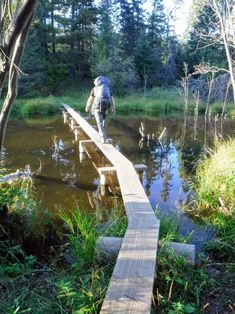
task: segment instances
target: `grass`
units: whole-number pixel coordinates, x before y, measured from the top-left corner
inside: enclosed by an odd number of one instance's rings
[[[235,162],[234,158],[235,154],[235,139],[229,139],[228,141],[218,142],[215,143],[215,147],[211,150],[210,155],[202,160],[198,166],[196,171],[194,188],[197,195],[193,209],[194,213],[204,218],[204,220],[212,224],[217,230],[217,235],[219,240],[235,247],[234,233],[235,235]]]
[[[78,209],[71,211],[69,215],[62,211],[56,226],[51,220],[48,226],[42,209],[35,222],[35,212],[39,212],[32,195],[27,197],[28,204],[25,203],[25,196],[20,187],[12,188],[4,184],[1,189],[6,192],[1,200],[8,208],[7,222],[2,227],[0,231],[1,240],[0,245],[0,288],[1,292],[0,313],[97,313],[104,297],[113,265],[99,266],[96,262],[96,242],[98,233],[93,216],[86,214]],[[33,242],[33,246],[25,244]],[[58,228],[58,224],[63,227]]]
[[[1,184],[1,204],[7,204],[9,211],[7,228],[2,225],[0,232],[1,239],[0,246],[0,313],[98,313],[102,304],[113,268],[113,264],[99,265],[96,258],[96,242],[99,236],[115,236],[124,237],[127,225],[127,219],[121,210],[113,209],[109,212],[108,219],[101,224],[93,213],[89,214],[79,208],[61,211],[56,223],[40,209],[34,199],[34,195],[30,193],[30,187],[19,182],[11,185]],[[176,256],[173,252],[165,251],[163,244],[159,250],[158,254],[157,277],[153,292],[154,302],[158,313],[182,314],[187,313],[200,313],[210,297],[211,293],[215,288],[224,291],[224,285],[220,287],[208,273],[208,261],[201,257],[195,267],[190,266],[183,257]],[[177,221],[157,212],[157,216],[161,219],[160,238],[163,243],[171,241],[186,242],[178,233]],[[227,295],[225,300],[222,295],[225,309],[228,305],[232,306],[231,296]],[[229,271],[235,267],[231,264],[226,270],[226,282],[231,282]],[[25,246],[32,241],[33,246]]]
[[[164,112],[168,114],[172,112],[184,112],[184,102],[182,98],[175,87],[170,87],[166,88],[160,87],[155,87],[149,90],[148,90],[144,98],[143,95],[140,91],[136,91],[131,94],[127,94],[123,96],[118,96],[114,95],[116,102],[117,112],[121,114],[130,113],[139,113],[143,112],[146,114]],[[82,89],[78,91],[70,90],[64,91],[62,95],[56,96],[51,95],[46,97],[22,98],[17,98],[12,108],[11,117],[17,117],[23,116],[26,117],[39,117],[48,116],[59,111],[60,103],[66,103],[78,111],[84,112],[85,105],[91,90],[82,88]],[[211,105],[211,111],[214,113],[221,113],[222,109],[222,102],[216,102]],[[190,98],[188,107],[189,113],[193,114],[195,106],[195,101]],[[233,117],[234,114],[234,105],[229,102],[226,106],[226,112],[230,112]],[[199,108],[200,113],[205,111],[205,104],[200,103]]]
[[[153,291],[155,304],[158,313],[180,314],[189,313],[199,313],[202,306],[201,297],[203,290],[211,285],[212,285],[206,272],[206,263],[197,264],[195,267],[188,265],[183,257],[174,255],[173,253],[169,254],[161,249],[158,255],[158,267],[156,283]]]
[[[146,114],[150,114],[163,111],[168,113],[175,110],[183,112],[184,110],[184,106],[183,101],[178,94],[177,90],[173,87],[169,88],[163,88],[157,87],[148,91],[145,98],[139,91],[121,97],[115,96],[117,111],[118,113],[137,112],[145,112]],[[13,106],[12,112],[12,116],[18,117],[21,116],[32,116],[40,117],[49,115],[58,112],[60,106],[63,102],[68,104],[76,110],[84,112],[85,105],[90,92],[90,90],[83,90],[76,92],[67,92],[62,96],[57,96],[39,97],[22,99],[18,98]],[[189,108],[193,108],[193,102],[190,102]]]

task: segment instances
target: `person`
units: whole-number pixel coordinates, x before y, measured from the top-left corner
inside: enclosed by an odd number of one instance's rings
[[[109,86],[110,83],[108,78],[103,76],[98,76],[94,81],[94,85],[95,85],[91,91],[89,97],[88,97],[85,109],[86,112],[90,112],[94,115],[98,128],[99,134],[102,140],[102,143],[108,143],[107,141],[106,128],[106,120],[108,111],[111,106],[112,113],[115,114],[116,110],[115,101]]]

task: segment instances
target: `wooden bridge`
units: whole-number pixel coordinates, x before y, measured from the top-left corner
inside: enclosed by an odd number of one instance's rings
[[[82,128],[89,140],[79,142],[80,151],[84,151],[85,147],[87,143],[94,143],[110,162],[112,166],[107,169],[103,168],[99,169],[101,177],[107,171],[116,171],[125,208],[128,221],[128,226],[125,235],[120,244],[120,248],[114,269],[104,301],[100,313],[141,313],[145,314],[151,311],[152,292],[156,271],[156,263],[160,222],[155,215],[140,181],[135,168],[131,162],[124,156],[111,144],[103,144],[96,130],[79,114],[66,104],[63,105],[64,122],[69,122],[71,127],[74,131],[76,140],[78,140],[78,128]]]

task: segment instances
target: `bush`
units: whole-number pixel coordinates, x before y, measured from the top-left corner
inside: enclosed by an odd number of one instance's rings
[[[57,99],[55,97],[51,96],[44,98],[40,98],[30,99],[26,100],[23,106],[22,110],[22,114],[25,116],[41,116],[53,114],[57,112],[59,104]]]

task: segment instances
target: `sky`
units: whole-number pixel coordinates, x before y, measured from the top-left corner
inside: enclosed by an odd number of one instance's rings
[[[179,9],[177,11],[177,19],[175,23],[175,28],[176,34],[180,35],[181,36],[183,35],[185,31],[187,26],[187,22],[192,4],[192,1],[194,0],[183,0],[183,2]],[[164,0],[164,5],[167,11],[170,11],[174,6],[174,0]],[[145,4],[145,8],[147,8],[150,6],[151,0],[147,0]]]

